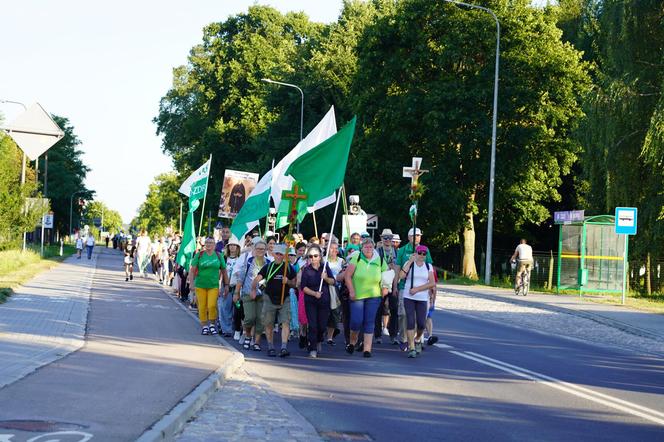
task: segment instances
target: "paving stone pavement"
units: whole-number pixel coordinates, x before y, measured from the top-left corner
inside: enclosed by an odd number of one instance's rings
[[[0,306],[0,383],[1,388],[14,382],[41,367],[63,357],[84,345],[92,282],[96,267],[97,255],[96,250],[92,259],[70,257],[50,270],[43,272],[16,290],[14,295]]]
[[[257,441],[304,442],[323,441],[312,425],[281,397],[272,392],[268,386],[259,378],[240,367],[224,384],[197,414],[174,439],[180,442],[237,441],[250,442]]]

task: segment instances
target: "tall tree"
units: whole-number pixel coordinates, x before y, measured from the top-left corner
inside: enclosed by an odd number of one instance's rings
[[[110,209],[104,202],[95,200],[88,203],[85,207],[85,213],[84,215],[87,222],[92,225],[94,219],[98,219],[104,223],[99,226],[112,235],[121,231],[122,229],[122,219],[120,214],[118,211]]]
[[[146,229],[149,233],[163,234],[167,227],[178,228],[179,221],[180,205],[184,200],[183,196],[179,194],[180,181],[175,172],[158,175],[150,186],[144,203],[140,206],[138,215],[132,222],[132,226],[139,229]]]
[[[399,174],[400,167],[410,163],[410,156],[422,156],[431,171],[423,180],[430,189],[421,203],[421,223],[428,232],[439,232],[431,239],[443,245],[463,241],[463,274],[476,278],[475,255],[475,224],[486,220],[487,210],[496,24],[486,12],[466,10],[442,1],[411,0],[398,2],[394,13],[384,16],[366,30],[359,47],[359,64],[353,90],[362,128],[359,145],[349,166],[354,180],[362,189],[371,206],[401,208],[387,217],[404,228],[408,221],[405,214],[408,207],[406,183]],[[527,223],[540,223],[550,216],[543,203],[561,198],[557,191],[563,175],[568,174],[580,147],[569,135],[581,113],[579,101],[589,82],[585,66],[580,59],[580,53],[561,41],[561,34],[552,15],[531,7],[526,0],[494,0],[479,2],[496,12],[502,27],[495,205],[496,230],[511,230]]]

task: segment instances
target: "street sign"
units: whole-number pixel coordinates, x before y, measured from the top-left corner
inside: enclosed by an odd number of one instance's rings
[[[637,232],[637,208],[623,207],[616,207],[615,212],[615,234],[635,235]]]
[[[554,224],[569,224],[573,222],[584,221],[584,216],[585,210],[573,210],[571,211],[558,211],[554,212]]]
[[[98,228],[101,227],[101,223],[102,219],[100,218],[93,218],[93,225]]]
[[[53,212],[49,212],[48,214],[43,215],[42,224],[44,228],[53,228],[54,218]]]
[[[375,214],[367,214],[366,229],[369,230],[377,230],[378,228],[378,216]]]
[[[64,136],[64,132],[60,128],[52,119],[49,115],[38,103],[34,103],[25,111],[17,116],[16,118],[10,125],[3,128],[22,150],[30,160],[34,161],[51,147]]]

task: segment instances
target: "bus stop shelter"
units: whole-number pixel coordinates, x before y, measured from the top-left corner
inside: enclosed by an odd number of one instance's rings
[[[557,290],[577,290],[581,293],[621,293],[625,270],[625,262],[624,258],[627,251],[626,235],[615,234],[615,218],[611,215],[586,216],[582,221],[571,222],[559,225],[559,238],[557,284]]]

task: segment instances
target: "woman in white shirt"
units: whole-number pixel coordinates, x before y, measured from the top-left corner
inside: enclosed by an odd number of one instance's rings
[[[416,253],[412,254],[409,259],[400,270],[400,279],[405,279],[404,298],[404,306],[406,313],[407,324],[406,331],[409,351],[408,358],[414,358],[420,354],[422,350],[422,336],[425,329],[427,313],[429,290],[435,286],[435,281],[433,271],[433,266],[425,262],[428,250],[426,246],[418,245],[416,248]],[[417,323],[417,331],[414,329]]]

